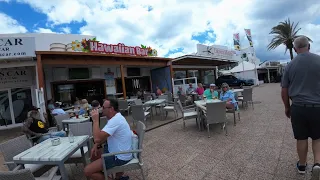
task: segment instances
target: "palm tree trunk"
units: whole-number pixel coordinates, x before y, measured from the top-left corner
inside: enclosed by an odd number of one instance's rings
[[[293,53],[292,48],[289,49],[291,60],[293,59]]]

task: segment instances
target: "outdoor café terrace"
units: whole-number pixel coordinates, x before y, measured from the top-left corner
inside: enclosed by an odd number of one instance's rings
[[[295,170],[296,159],[295,145],[290,122],[284,115],[284,111],[280,96],[279,84],[270,83],[261,85],[257,87],[246,87],[242,89],[237,88],[233,89],[234,93],[238,94],[238,98],[243,96],[243,100],[249,102],[247,107],[245,102],[243,107],[239,101],[240,111],[228,113],[225,109],[218,111],[218,105],[213,108],[215,104],[220,104],[219,100],[196,100],[189,103],[180,103],[181,99],[174,96],[161,96],[150,99],[130,103],[130,110],[122,112],[129,124],[137,131],[138,122],[143,122],[149,130],[144,134],[141,157],[145,179],[166,180],[172,179],[193,180],[197,179],[212,180],[216,179],[229,180],[287,180],[310,179],[310,172],[303,176],[298,174]],[[90,146],[88,137],[92,135],[90,131],[80,131],[81,123],[67,123],[77,119],[63,119],[64,124],[69,124],[68,129],[77,128],[79,132],[74,139],[79,142],[75,152],[67,151],[55,156],[54,161],[60,161],[59,168],[65,167],[65,172],[60,170],[60,175],[65,175],[64,179],[79,180],[86,179],[83,172],[84,164],[89,163],[89,153],[80,154],[80,161],[68,164],[63,162],[68,162],[79,148]],[[7,142],[22,135],[21,128],[0,131],[0,143]],[[33,153],[34,157],[24,158],[24,155],[15,154],[11,161],[20,164],[27,159],[35,164],[47,156],[39,151],[39,154]],[[4,151],[1,144],[0,171],[8,171],[8,165],[1,165],[7,161],[8,152]],[[124,172],[132,179],[142,179],[142,173],[138,170]],[[137,113],[133,111],[148,112],[151,117],[135,119]],[[69,141],[62,141],[59,146],[64,147],[70,146]],[[164,108],[172,105],[174,110],[166,112]],[[166,124],[156,127],[157,122],[168,121]],[[21,144],[11,143],[12,148],[19,148]],[[42,177],[47,177],[53,170],[43,173]],[[312,155],[310,151],[308,163],[312,161]],[[194,105],[190,110],[185,110],[188,105]],[[45,146],[41,143],[32,147]],[[206,124],[211,124],[208,132]],[[20,151],[28,151],[31,147]],[[63,158],[62,156],[69,157],[69,153],[71,158]],[[221,127],[217,122],[224,124]],[[40,154],[41,158],[37,158]]]

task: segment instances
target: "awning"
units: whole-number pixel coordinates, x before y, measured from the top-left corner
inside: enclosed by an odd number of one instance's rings
[[[193,66],[197,65],[206,66],[217,66],[233,64],[237,63],[237,61],[233,60],[222,59],[209,57],[205,56],[195,55],[185,55],[176,58],[172,60],[172,65],[188,65]]]

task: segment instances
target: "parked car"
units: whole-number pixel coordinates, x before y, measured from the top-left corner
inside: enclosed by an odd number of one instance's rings
[[[225,76],[220,76],[216,81],[216,85],[219,87],[221,87],[222,83],[226,83],[230,86],[236,86],[240,87],[245,86],[249,86],[254,85],[254,80],[252,79],[244,80],[246,79],[240,79],[232,75],[223,75]]]

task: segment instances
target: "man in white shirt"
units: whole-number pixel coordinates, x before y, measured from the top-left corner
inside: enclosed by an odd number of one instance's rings
[[[99,114],[98,110],[92,110],[91,114],[93,122],[93,132],[94,140],[95,144],[91,151],[91,159],[93,162],[86,166],[84,172],[86,176],[92,179],[97,180],[104,180],[105,178],[103,172],[103,164],[101,156],[101,145],[106,142],[107,142],[104,148],[104,153],[112,153],[132,150],[132,132],[129,125],[124,117],[119,112],[119,106],[116,100],[111,99],[105,101],[102,107],[103,114],[109,119],[105,127],[100,131],[99,124]],[[107,157],[104,158],[105,163],[107,169],[123,165],[129,162],[133,157],[131,153],[129,154],[124,154]],[[127,179],[122,177],[123,173],[116,173],[116,179]],[[95,156],[95,158],[92,157]]]
[[[55,115],[67,114],[66,113],[63,109],[60,108],[60,104],[59,103],[55,103],[54,105],[55,109],[52,110],[52,114]]]

